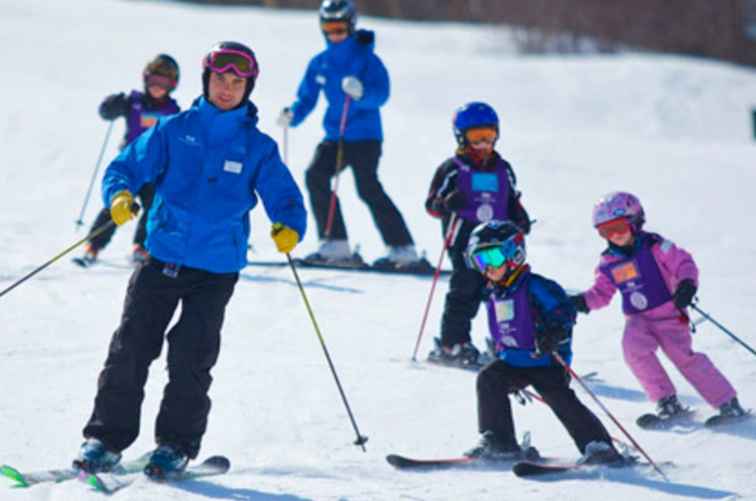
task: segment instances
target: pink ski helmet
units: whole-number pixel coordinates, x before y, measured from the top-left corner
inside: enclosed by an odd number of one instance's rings
[[[638,198],[633,194],[626,192],[613,192],[604,196],[595,204],[592,214],[592,222],[594,227],[612,220],[622,217],[628,219],[634,230],[639,231],[642,227],[645,221],[644,211]]]

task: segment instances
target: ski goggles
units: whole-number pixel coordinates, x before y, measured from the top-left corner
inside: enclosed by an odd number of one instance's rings
[[[176,85],[175,79],[163,75],[157,74],[150,74],[145,77],[145,86],[147,87],[156,86],[166,90],[170,91],[174,89]]]
[[[631,225],[627,218],[624,217],[620,217],[595,226],[600,236],[607,239],[615,235],[621,235],[631,231]]]
[[[465,137],[468,143],[474,147],[480,147],[486,145],[492,145],[496,142],[498,135],[495,129],[487,127],[483,128],[476,128],[470,129],[465,132]]]
[[[470,257],[470,262],[474,269],[484,274],[489,267],[497,269],[505,265],[511,269],[515,268],[521,264],[520,249],[512,238],[499,245],[483,248],[474,252]]]
[[[323,33],[329,36],[332,35],[345,35],[349,33],[348,25],[346,23],[339,21],[333,21],[321,23],[321,29]]]
[[[242,78],[255,78],[259,71],[257,63],[254,57],[244,52],[232,49],[220,49],[211,52],[204,60],[203,66],[217,73],[224,73],[228,71],[232,71],[238,76]]]

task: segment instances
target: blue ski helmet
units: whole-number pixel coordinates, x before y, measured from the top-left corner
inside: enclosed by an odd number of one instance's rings
[[[355,30],[357,18],[357,12],[355,7],[351,0],[323,0],[319,10],[319,18],[321,24],[328,22],[337,22],[341,21],[346,22],[349,28],[350,34]]]
[[[499,134],[499,119],[495,110],[489,105],[483,102],[470,102],[457,109],[453,117],[453,131],[459,146],[464,146],[466,141],[465,136],[465,132],[469,129],[483,127],[493,127]]]

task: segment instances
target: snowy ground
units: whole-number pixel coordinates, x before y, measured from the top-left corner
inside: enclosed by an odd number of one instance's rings
[[[211,391],[214,405],[202,455],[227,454],[233,462],[231,474],[208,481],[161,487],[142,480],[116,495],[115,499],[228,499],[257,501],[510,499],[548,501],[580,499],[756,499],[756,421],[729,428],[644,432],[632,425],[635,417],[651,408],[620,356],[621,315],[617,304],[581,319],[575,334],[575,369],[580,373],[597,370],[603,380],[590,386],[656,461],[673,461],[667,483],[655,475],[621,471],[597,478],[544,481],[521,481],[508,472],[400,473],[387,466],[383,456],[393,452],[423,456],[456,455],[477,441],[473,374],[409,362],[430,280],[306,270],[300,273],[361,430],[370,437],[365,454],[351,444],[354,435],[289,269],[246,269],[228,310],[222,352]],[[751,137],[749,109],[756,104],[756,72],[745,68],[689,58],[644,54],[592,57],[519,57],[502,30],[447,24],[418,24],[362,18],[363,26],[378,29],[378,50],[392,73],[393,96],[384,110],[386,137],[380,175],[404,215],[418,244],[435,263],[441,245],[439,227],[421,209],[433,169],[454,149],[449,120],[455,107],[469,100],[488,100],[503,119],[499,150],[515,165],[527,209],[538,221],[528,242],[532,267],[575,290],[589,286],[601,243],[590,226],[591,204],[603,193],[618,189],[634,190],[645,204],[650,227],[693,252],[701,269],[700,305],[753,345],[756,251],[752,211],[746,203],[756,183],[756,150]],[[73,230],[106,128],[95,109],[105,94],[139,87],[142,64],[158,52],[172,53],[183,67],[177,98],[184,107],[200,92],[200,57],[214,41],[231,38],[247,42],[257,51],[263,71],[253,96],[261,111],[261,128],[280,139],[274,120],[281,107],[290,103],[308,58],[323,46],[314,13],[189,6],[172,2],[0,0],[0,32],[3,91],[0,96],[0,289],[83,236]],[[121,230],[105,255],[114,264],[82,272],[64,259],[0,300],[0,372],[6,404],[0,407],[0,461],[25,469],[67,465],[77,450],[111,334],[118,321],[129,271],[123,267],[133,227]],[[712,326],[702,323],[694,341],[733,381],[745,406],[756,406],[756,359]],[[543,454],[571,457],[578,452],[543,404],[514,408],[519,432],[531,431]],[[371,260],[384,252],[377,233],[347,174],[340,190],[352,239]],[[299,182],[321,132],[322,103],[314,115],[290,136],[290,165]],[[101,498],[77,481],[22,490],[0,489],[0,499],[80,500]],[[142,434],[127,456],[151,448],[151,428],[166,375],[162,361],[154,364],[147,390]],[[275,259],[264,212],[258,209],[253,217],[257,258]],[[440,284],[420,354],[426,355],[438,326],[446,283]],[[713,412],[673,370],[682,400],[698,409],[697,422]],[[482,315],[476,321],[474,341],[482,347],[485,328]],[[314,249],[317,240],[311,231],[295,255]],[[94,197],[84,218],[90,224],[101,203]],[[116,141],[111,138],[107,158],[114,154]],[[597,414],[602,412],[578,389]]]

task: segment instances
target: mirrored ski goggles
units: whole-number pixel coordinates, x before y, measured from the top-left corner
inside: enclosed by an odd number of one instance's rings
[[[156,74],[148,74],[145,79],[145,83],[146,87],[156,86],[164,89],[169,91],[174,89],[176,85],[176,81],[173,79],[167,76]]]
[[[484,274],[489,267],[497,269],[506,264],[510,268],[514,268],[520,264],[518,261],[518,247],[513,240],[508,240],[500,245],[483,248],[473,253],[470,260],[474,268]]]
[[[614,219],[598,225],[596,228],[600,236],[607,239],[615,235],[621,235],[631,231],[631,225],[627,218],[621,216],[620,218]]]
[[[321,30],[327,35],[344,35],[348,34],[349,30],[347,24],[343,22],[339,21],[333,21],[329,22],[321,23]]]
[[[216,73],[224,73],[228,71],[232,71],[238,76],[244,78],[255,78],[258,74],[258,68],[256,60],[249,55],[243,52],[231,49],[220,49],[209,54],[204,61],[204,67]]]
[[[465,132],[465,137],[468,143],[474,147],[488,145],[492,145],[496,142],[498,135],[495,129],[487,127],[483,128],[476,128],[470,129]]]

